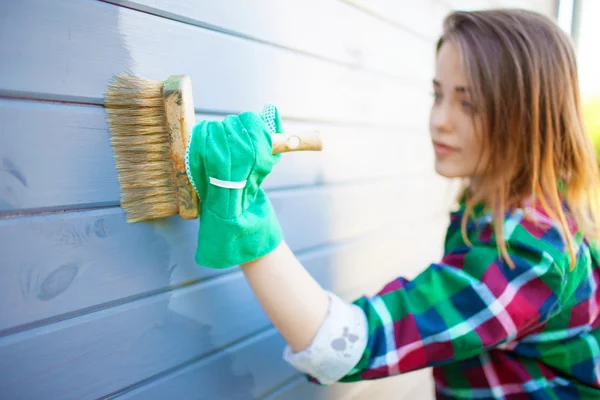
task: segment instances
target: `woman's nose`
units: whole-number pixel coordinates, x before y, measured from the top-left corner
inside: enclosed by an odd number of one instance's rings
[[[431,112],[432,114],[431,118],[432,122],[432,126],[439,132],[448,132],[452,131],[453,124],[451,111],[448,106],[444,104],[441,104],[434,107]]]

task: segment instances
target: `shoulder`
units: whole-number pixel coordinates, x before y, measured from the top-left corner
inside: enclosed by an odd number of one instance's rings
[[[513,209],[505,213],[502,223],[502,235],[509,257],[527,257],[531,262],[546,263],[550,262],[562,267],[567,263],[569,250],[567,240],[559,221],[552,219],[540,205],[528,204],[522,207]],[[453,252],[479,252],[483,249],[493,249],[499,254],[501,240],[500,240],[491,211],[479,207],[466,218],[464,235],[461,227],[466,207],[462,206],[450,214],[450,220],[446,240],[446,254]],[[568,233],[574,240],[576,252],[581,243],[573,220],[567,216]]]
[[[462,211],[452,213],[446,244],[446,251],[438,267],[444,274],[444,280],[449,280],[448,275],[461,275],[464,281],[471,281],[472,290],[479,291],[489,298],[504,299],[506,306],[531,309],[535,308],[546,317],[553,314],[563,295],[563,289],[568,273],[568,249],[560,234],[560,226],[538,210],[525,207],[506,213],[502,221],[506,254],[501,251],[501,242],[497,237],[491,212],[482,212],[467,220],[465,236],[461,231]]]

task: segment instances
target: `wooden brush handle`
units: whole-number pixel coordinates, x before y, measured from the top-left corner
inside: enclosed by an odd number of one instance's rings
[[[273,154],[277,154],[285,152],[300,151],[321,151],[323,147],[320,133],[317,129],[313,131],[290,133],[276,133],[271,135],[272,141]]]
[[[198,218],[200,210],[200,205],[198,196],[190,182],[186,171],[185,154],[187,146],[190,140],[192,130],[195,123],[195,112],[192,91],[191,77],[184,75],[172,75],[163,84],[163,98],[171,148],[172,173],[174,188],[177,198],[180,217],[185,220]]]

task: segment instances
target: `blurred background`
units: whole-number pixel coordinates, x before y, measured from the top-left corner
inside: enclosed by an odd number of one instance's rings
[[[450,11],[508,7],[530,8],[551,17],[574,38],[579,56],[586,122],[598,141],[600,137],[600,68],[597,47],[600,0],[252,0],[0,0],[0,400],[33,399],[280,399],[433,399],[430,371],[420,371],[384,380],[319,387],[309,383],[282,360],[284,342],[263,313],[238,268],[213,270],[194,264],[198,223],[175,218],[128,225],[120,205],[120,193],[103,103],[104,89],[113,75],[127,70],[147,78],[163,80],[174,74],[191,75],[197,119],[215,119],[249,110],[260,111],[266,102],[278,106],[286,132],[320,128],[325,144],[323,152],[287,153],[264,183],[291,248],[314,277],[326,288],[349,300],[374,292],[399,275],[410,279],[439,258],[456,185],[435,175],[428,130],[435,46],[445,17]]]
[[[593,0],[575,0],[571,1],[561,1],[560,16],[561,25],[566,31],[570,32],[575,42],[578,55],[581,89],[584,106],[584,114],[586,123],[595,143],[597,153],[600,157],[600,77],[598,73],[600,69],[600,55],[597,49],[597,41],[600,37],[600,26],[597,21],[597,17],[600,16],[600,2]]]

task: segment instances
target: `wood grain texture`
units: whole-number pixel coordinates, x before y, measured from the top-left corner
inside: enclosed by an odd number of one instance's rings
[[[221,272],[196,266],[193,257],[196,247],[198,221],[183,221],[176,217],[148,223],[126,224],[124,214],[118,207],[103,210],[0,219],[0,241],[3,251],[3,267],[0,282],[0,332],[43,322],[48,319],[71,317],[75,314],[106,307],[216,275]],[[362,236],[395,223],[412,224],[429,216],[429,210],[401,208],[389,215],[380,211],[394,208],[395,204],[421,201],[418,193],[430,193],[429,183],[415,178],[406,181],[403,187],[398,186],[396,180],[278,192],[270,194],[270,199],[281,222],[287,243],[297,252]],[[413,198],[405,198],[404,190],[411,190]],[[435,205],[436,198],[431,198],[430,204]]]
[[[290,0],[283,2],[260,0],[249,2],[234,0],[222,0],[217,2],[186,0],[109,0],[109,2],[178,21],[282,47],[358,68],[402,78],[430,79],[427,75],[429,67],[433,67],[432,60],[434,48],[430,40],[424,40],[430,35],[423,23],[431,21],[431,16],[426,14],[428,4],[424,7],[403,7],[405,12],[398,15],[397,26],[387,24],[355,7],[338,0]],[[413,12],[406,12],[407,8],[426,11],[417,15]]]
[[[273,154],[277,154],[295,151],[323,151],[323,146],[322,139],[319,130],[315,130],[311,131],[290,133],[275,133],[271,135]]]
[[[189,363],[271,326],[240,271],[203,282],[187,286],[85,315],[11,335],[0,340],[0,391],[12,398],[63,398],[86,399],[113,393],[181,365]],[[396,251],[398,237],[412,237],[412,231],[405,226],[387,230],[347,243],[313,251],[300,256],[300,260],[308,270],[324,287],[334,291],[347,300],[363,294],[360,283],[373,272],[373,267],[386,269],[399,264],[402,255]],[[236,381],[233,375],[221,375],[218,379]],[[28,386],[23,382],[37,382]]]
[[[102,2],[58,0],[51,2],[40,0],[24,0],[18,3],[0,2],[0,25],[4,34],[10,34],[11,40],[0,40],[0,59],[5,60],[0,67],[0,94],[101,104],[105,87],[113,75],[128,70],[145,78],[163,80],[173,74],[188,74],[192,79],[196,109],[232,111],[260,110],[266,101],[277,105],[283,117],[351,123],[401,125],[420,124],[427,121],[429,101],[429,83],[415,85],[416,80],[404,81],[344,66],[294,52],[239,38]]]
[[[166,123],[168,127],[173,173],[173,183],[176,189],[179,217],[186,220],[198,218],[200,214],[200,201],[187,173],[186,166],[186,154],[187,146],[190,142],[195,122],[195,110],[193,100],[193,90],[189,76],[171,76],[164,84],[163,92],[166,118]]]
[[[153,376],[178,365],[200,357],[267,327],[269,320],[262,314],[241,274],[235,274],[201,285],[195,285],[130,303],[11,336],[3,340],[0,349],[0,391],[14,398],[60,398],[85,399],[97,398]],[[23,380],[30,381],[34,379],[36,385],[23,385]]]
[[[6,99],[0,99],[0,213],[17,213],[119,205],[120,194],[114,157],[103,107]],[[262,185],[266,189],[272,189],[380,178],[405,173],[432,172],[433,156],[428,136],[420,133],[417,128],[378,129],[283,120],[284,130],[289,133],[320,129],[324,147],[322,152],[286,153]],[[223,119],[222,115],[196,114],[196,119]]]

